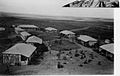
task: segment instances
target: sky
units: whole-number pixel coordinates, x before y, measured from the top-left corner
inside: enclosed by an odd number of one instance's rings
[[[57,16],[67,16],[82,17],[90,17],[105,18],[113,18],[114,16],[114,12],[112,8],[107,9],[109,8],[63,8],[62,6],[69,3],[75,1],[73,0],[0,0],[0,12],[4,12],[19,13],[31,14],[42,15]]]

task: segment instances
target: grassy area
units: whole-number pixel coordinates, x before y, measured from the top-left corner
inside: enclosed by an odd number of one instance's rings
[[[79,28],[81,29],[86,27],[90,27],[91,28],[80,30],[74,31],[75,33],[80,34],[86,34],[92,36],[96,38],[98,38],[99,35],[102,39],[110,38],[114,36],[114,28],[113,30],[114,26],[114,22],[97,21],[80,21],[64,20],[60,20],[44,19],[27,19],[13,18],[9,19],[7,18],[2,18],[4,19],[0,19],[0,23],[1,21],[5,21],[1,23],[4,23],[8,25],[13,24],[17,25],[22,24],[33,24],[41,28],[50,27],[48,26],[53,27],[59,30],[66,30],[79,29]],[[7,19],[7,21],[5,20]]]
[[[54,50],[58,51],[61,50],[65,50],[76,49],[81,48],[75,44],[74,43],[67,40],[60,40],[62,41],[58,40],[54,40],[56,41],[53,41],[51,45],[51,49]]]

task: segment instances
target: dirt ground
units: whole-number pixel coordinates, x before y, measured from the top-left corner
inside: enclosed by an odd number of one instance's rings
[[[43,61],[40,64],[36,65],[19,66],[11,66],[10,69],[10,74],[17,75],[93,75],[100,74],[105,75],[103,74],[107,75],[115,73],[114,72],[113,70],[114,66],[112,61],[110,61],[104,57],[100,55],[93,51],[91,50],[93,49],[87,48],[85,47],[79,44],[77,44],[81,47],[77,52],[78,55],[79,53],[79,56],[75,56],[76,52],[75,51],[77,50],[72,50],[70,54],[68,53],[70,52],[65,52],[61,54],[61,58],[59,60],[57,56],[58,52],[58,51],[51,50],[51,52],[47,52],[45,53]],[[82,54],[81,56],[81,51],[83,51],[83,53],[84,53],[86,57],[82,59],[81,58]],[[58,62],[60,62],[61,65],[58,69]],[[86,60],[89,60],[89,62],[85,63]],[[92,56],[94,57],[90,57],[90,54],[94,55]],[[65,58],[62,57],[67,57]]]

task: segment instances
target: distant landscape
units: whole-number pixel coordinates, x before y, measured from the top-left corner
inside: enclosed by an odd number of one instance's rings
[[[114,34],[114,22],[113,22],[114,20],[113,19],[97,18],[91,18],[87,17],[89,18],[85,17],[86,18],[82,17],[83,18],[77,17],[67,17],[63,16],[65,17],[57,16],[48,16],[36,15],[24,14],[8,13],[3,13],[3,11],[0,15],[1,16],[0,21],[0,25],[11,25],[16,24],[14,25],[25,24],[32,24],[36,25],[41,28],[48,27],[50,26],[58,29],[59,30],[74,30],[73,33],[74,31],[77,35],[82,34],[84,34],[89,35],[93,37],[98,38],[99,35],[101,38],[102,39],[109,38],[113,38]],[[83,29],[85,28],[87,27],[87,29]]]

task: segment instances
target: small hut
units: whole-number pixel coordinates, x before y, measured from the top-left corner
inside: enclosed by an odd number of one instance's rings
[[[91,47],[95,45],[97,43],[97,39],[94,38],[86,35],[81,35],[78,37],[77,38],[78,43],[82,44],[82,45]]]
[[[38,29],[40,28],[34,25],[18,25],[20,26],[16,26],[23,29],[32,31],[36,30],[40,30]]]
[[[37,50],[36,53],[41,54],[39,53],[48,51],[48,49],[46,45],[44,44],[42,39],[38,37],[34,36],[30,36],[32,37],[27,37],[29,38],[25,41],[29,44],[29,43],[35,46],[36,48],[37,46]]]
[[[15,33],[18,34],[19,34],[19,33],[24,31],[24,29],[17,27],[15,29]]]
[[[52,27],[49,27],[45,28],[46,32],[57,32],[57,29]]]
[[[17,65],[15,64],[23,65],[27,65],[29,61],[30,59],[31,61],[31,58],[33,55],[36,49],[36,47],[30,44],[20,43],[16,44],[14,46],[3,52],[3,62],[4,64]]]
[[[65,30],[64,30],[60,32],[60,36],[63,37],[67,38],[73,41],[75,40],[75,33],[71,31]]]
[[[21,32],[20,35],[23,40],[26,40],[27,37],[31,35],[30,33],[26,32]]]
[[[26,40],[27,43],[36,44],[34,43],[38,44],[42,44],[43,42],[41,38],[35,36],[31,36],[27,38],[29,39]]]
[[[112,60],[114,60],[114,44],[112,43],[109,44],[101,45],[99,49],[99,52],[103,55]]]

